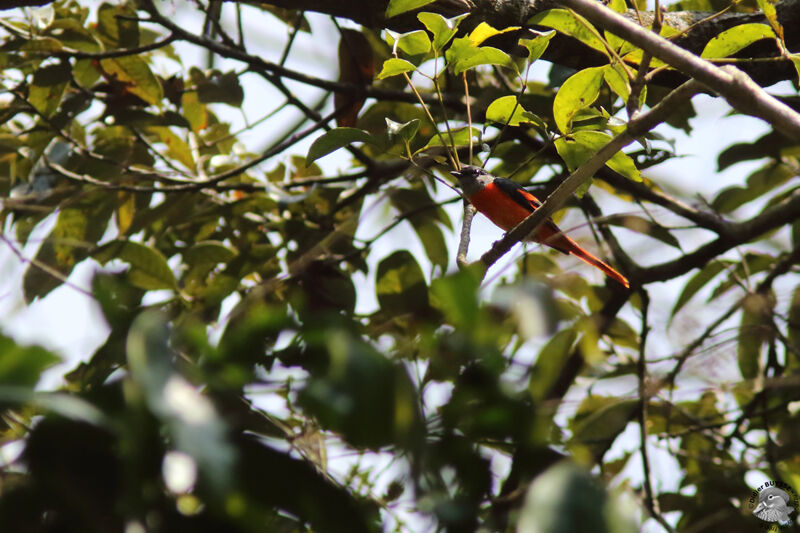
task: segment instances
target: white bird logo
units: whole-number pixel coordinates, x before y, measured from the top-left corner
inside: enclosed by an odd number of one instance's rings
[[[787,523],[791,520],[789,516],[795,509],[788,505],[790,498],[788,494],[782,489],[775,487],[770,487],[759,493],[759,503],[753,511],[753,514],[761,520],[769,522]]]

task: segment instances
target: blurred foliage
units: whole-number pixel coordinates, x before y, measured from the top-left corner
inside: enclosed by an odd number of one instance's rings
[[[18,284],[27,303],[48,298],[82,262],[97,267],[90,290],[110,331],[105,342],[64,375],[63,387],[47,392],[36,387],[43,372],[61,361],[53,352],[0,335],[0,443],[8,446],[0,470],[0,532],[169,531],[463,531],[634,531],[651,518],[680,530],[752,530],[758,523],[742,506],[751,493],[744,475],[755,470],[800,490],[797,422],[800,362],[800,297],[796,266],[800,209],[796,208],[799,145],[772,131],[749,145],[734,145],[717,155],[720,170],[752,160],[760,167],[701,206],[679,183],[654,184],[649,168],[676,155],[666,137],[652,132],[637,139],[641,147],[617,154],[555,218],[582,214],[595,233],[631,278],[635,291],[589,283],[554,251],[530,250],[491,283],[481,263],[455,270],[457,231],[450,206],[461,198],[432,178],[448,179],[447,159],[492,154],[490,169],[536,189],[541,197],[624,129],[624,110],[633,94],[652,107],[666,95],[664,87],[631,84],[643,51],[565,10],[549,10],[528,22],[548,31],[530,32],[431,13],[418,14],[419,28],[406,34],[343,29],[359,56],[339,47],[343,84],[333,87],[310,71],[294,72],[247,40],[247,13],[268,17],[290,56],[297,32],[321,31],[299,12],[276,7],[224,4],[225,17],[208,7],[204,31],[178,26],[186,6],[124,1],[93,5],[64,0],[36,8],[2,11],[0,146],[3,246],[19,256],[47,229]],[[572,71],[554,64],[548,84],[527,77],[555,34],[549,27],[609,57],[609,64]],[[654,274],[624,254],[625,245],[670,257],[699,243],[669,211],[716,235],[702,254],[685,253]],[[710,58],[730,55],[763,38],[777,38],[774,22],[716,36],[703,51]],[[687,359],[716,347],[740,372],[736,380],[718,379],[714,371],[684,377]],[[649,446],[674,456],[675,484],[652,479],[631,427]],[[260,98],[252,73],[286,99],[256,104],[300,111],[296,125],[272,111],[257,120],[246,101]],[[648,322],[650,284],[674,278],[672,304]],[[329,89],[318,107],[283,82],[292,79]],[[349,149],[354,173],[337,175],[326,166],[325,155]],[[667,118],[670,125],[690,131],[694,108],[688,101]],[[179,41],[209,52],[208,69],[190,63]],[[273,135],[267,148],[244,144],[262,121]],[[760,230],[740,239],[727,223],[748,216]],[[432,2],[393,0],[386,15],[399,15]],[[646,342],[648,333],[670,336],[671,354]],[[658,321],[666,318],[698,324],[682,331]],[[730,5],[716,1],[683,3],[720,10]],[[424,110],[407,84],[433,102]],[[463,103],[465,84],[469,87],[471,117]],[[296,144],[314,133],[315,140],[302,150]],[[622,228],[618,244],[607,227]]]

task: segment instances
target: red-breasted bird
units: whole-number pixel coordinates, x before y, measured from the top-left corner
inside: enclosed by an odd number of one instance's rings
[[[463,166],[460,171],[450,172],[457,178],[466,197],[476,209],[505,231],[509,231],[515,227],[540,206],[541,202],[532,194],[513,181],[493,176],[481,168],[473,166]],[[573,255],[585,262],[601,270],[608,276],[628,288],[630,283],[623,275],[581,247],[573,240],[565,235],[549,217],[530,239],[551,247],[563,253]]]

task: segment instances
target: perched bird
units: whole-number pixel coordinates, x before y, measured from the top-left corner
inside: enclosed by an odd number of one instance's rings
[[[509,231],[515,227],[540,206],[541,202],[533,195],[516,183],[508,179],[495,177],[479,167],[471,166],[463,166],[461,170],[451,172],[458,180],[465,195],[475,208],[503,230]],[[573,255],[602,271],[609,277],[628,288],[630,283],[623,275],[581,247],[573,240],[565,235],[549,217],[530,239],[551,247],[563,253]]]
[[[760,519],[769,522],[774,522],[785,523],[791,521],[789,516],[795,509],[788,505],[790,498],[788,494],[780,488],[774,487],[769,487],[760,492],[759,497],[759,503],[753,511],[753,514]]]

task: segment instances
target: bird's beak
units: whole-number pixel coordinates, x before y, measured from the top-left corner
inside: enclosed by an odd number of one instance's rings
[[[451,174],[457,178],[459,178],[461,174],[461,171],[450,171]]]

